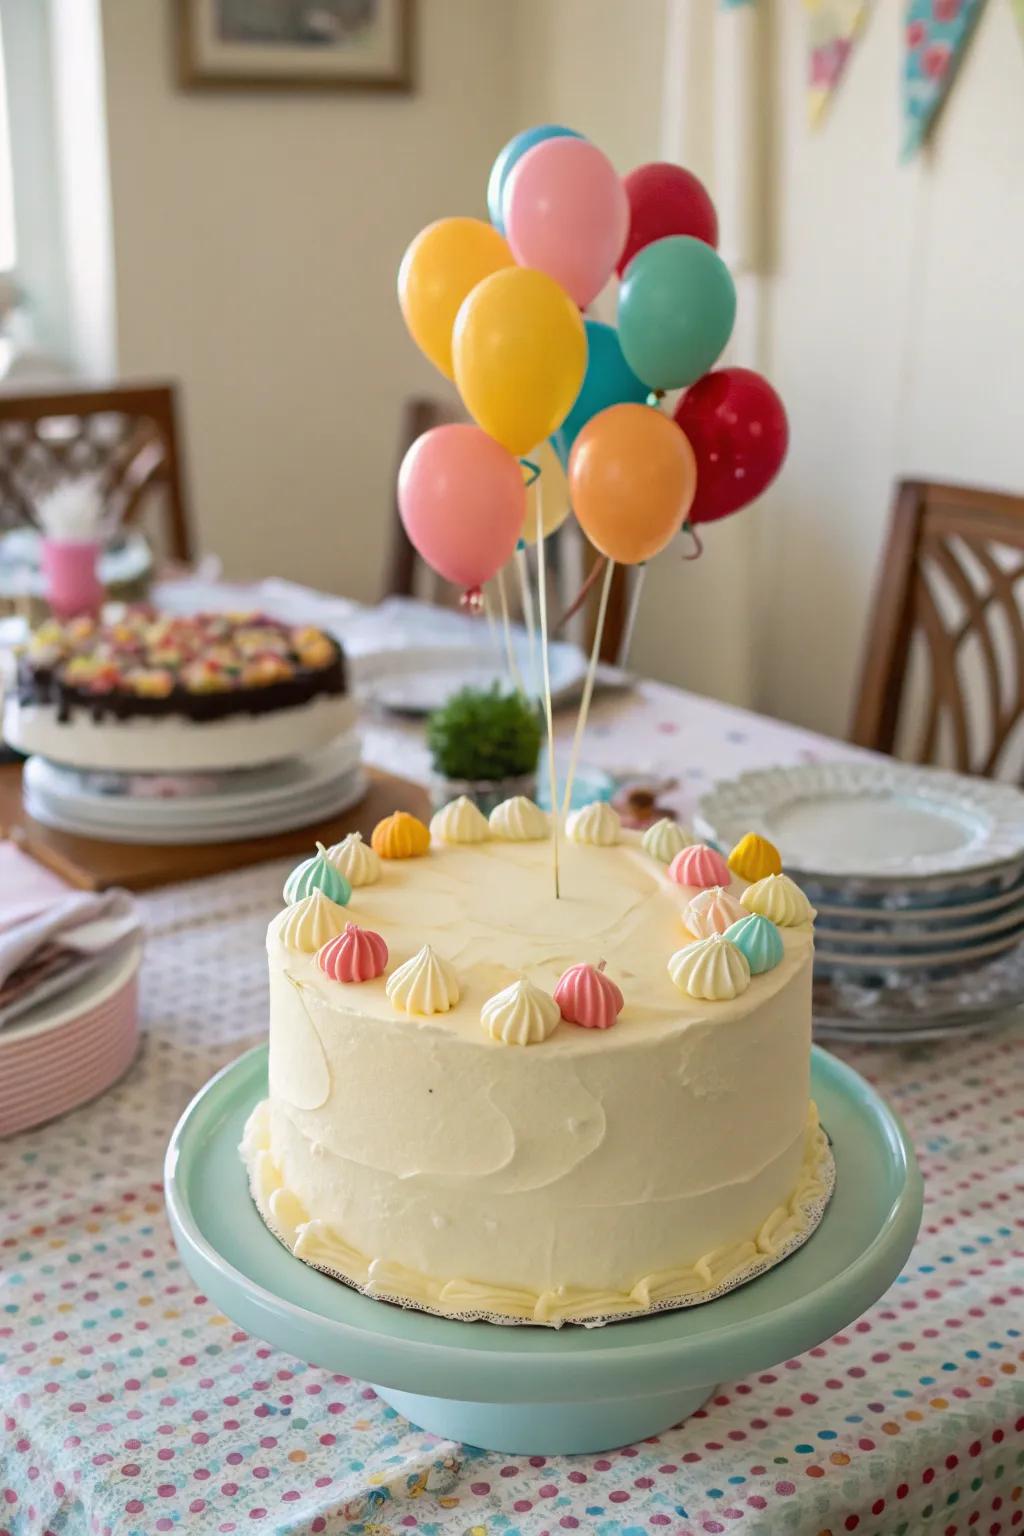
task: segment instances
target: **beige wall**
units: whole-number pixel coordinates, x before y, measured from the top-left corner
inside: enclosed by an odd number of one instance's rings
[[[184,387],[192,486],[202,546],[221,555],[231,574],[275,572],[369,598],[377,593],[391,517],[399,401],[414,388],[437,388],[437,377],[407,339],[395,299],[395,277],[402,250],[421,225],[448,212],[483,213],[487,168],[514,125],[512,8],[473,0],[427,0],[421,6],[419,89],[413,96],[181,94],[172,80],[171,5],[159,0],[102,0],[120,363],[123,375],[173,374]]]
[[[205,547],[221,553],[231,571],[275,571],[368,597],[377,589],[393,490],[393,448],[399,401],[413,387],[436,388],[436,377],[405,336],[394,299],[395,266],[411,233],[443,212],[482,212],[486,173],[497,147],[523,123],[560,118],[594,137],[622,171],[664,153],[689,159],[723,197],[733,130],[730,54],[743,14],[695,0],[421,0],[421,89],[414,98],[180,96],[172,86],[165,7],[154,0],[103,0],[121,362],[124,372],[175,372],[185,384],[196,503]],[[826,123],[813,135],[805,124],[804,12],[796,3],[764,0],[762,66],[772,106],[763,126],[774,169],[768,223],[740,292],[746,333],[736,360],[762,367],[781,389],[792,419],[792,453],[777,487],[757,508],[709,534],[706,559],[686,567],[671,552],[651,568],[633,660],[642,670],[828,730],[844,730],[892,478],[910,472],[1024,488],[1024,435],[1016,424],[1024,388],[1024,210],[1018,146],[1024,141],[1024,53],[1007,3],[988,5],[930,153],[899,166],[900,6],[877,5]]]
[[[771,342],[767,362],[792,414],[792,448],[784,475],[764,508],[766,573],[757,625],[757,703],[764,708],[836,733],[844,731],[893,478],[910,473],[1024,490],[1024,184],[1019,148],[1024,138],[1024,49],[1008,4],[995,0],[985,8],[930,150],[909,166],[899,166],[898,72],[901,56],[902,6],[877,4],[827,121],[814,135],[807,131],[800,89],[804,25],[796,7],[777,0],[777,265],[771,286]]]

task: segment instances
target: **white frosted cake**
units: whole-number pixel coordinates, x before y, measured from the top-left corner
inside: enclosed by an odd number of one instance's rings
[[[560,896],[555,896],[549,822],[530,801],[500,805],[488,822],[468,801],[454,802],[426,826],[401,812],[377,826],[371,849],[355,836],[299,866],[286,887],[287,906],[269,927],[270,1009],[269,1097],[251,1114],[243,1145],[253,1196],[269,1227],[300,1258],[373,1296],[451,1316],[535,1323],[595,1322],[708,1299],[776,1263],[814,1230],[832,1186],[832,1160],[810,1096],[812,910],[767,843],[750,836],[725,860],[667,820],[641,835],[623,830],[609,805],[594,805],[570,818],[560,842]]]

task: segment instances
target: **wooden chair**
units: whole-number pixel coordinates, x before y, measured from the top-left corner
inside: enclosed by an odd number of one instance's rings
[[[1024,498],[975,488],[907,480],[898,485],[872,613],[851,733],[854,743],[925,764],[937,764],[988,777],[1024,777]]]
[[[190,561],[193,552],[187,508],[181,440],[174,387],[168,384],[118,385],[55,389],[52,385],[14,391],[0,388],[0,528],[35,521],[33,506],[38,494],[68,475],[97,474],[106,500],[124,525],[136,519],[155,488],[163,490],[165,551],[175,560]]]
[[[419,436],[437,426],[466,419],[456,405],[434,397],[412,397],[405,402],[401,416],[396,471],[408,449]],[[396,501],[394,512],[392,536],[383,596],[411,596],[415,592],[420,559],[402,524]],[[551,540],[551,572],[553,581],[549,588],[553,617],[557,617],[574,594],[562,590],[575,579],[577,587],[592,566],[594,555],[588,544],[581,551],[572,551],[576,559],[570,559],[566,539],[561,532]],[[628,573],[624,567],[618,566],[613,576],[601,648],[601,659],[610,663],[617,660],[624,635],[627,609]],[[590,647],[596,622],[599,587],[598,581],[588,596],[580,640]],[[437,583],[430,588],[430,599],[436,602],[440,587]],[[512,582],[509,592],[510,602],[517,596]]]

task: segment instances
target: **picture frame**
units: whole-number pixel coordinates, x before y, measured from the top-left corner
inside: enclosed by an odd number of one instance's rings
[[[406,93],[413,89],[413,37],[415,0],[172,0],[175,16],[179,86],[185,90],[232,91],[386,91]]]

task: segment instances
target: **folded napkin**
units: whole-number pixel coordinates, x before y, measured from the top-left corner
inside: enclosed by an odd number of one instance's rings
[[[59,898],[41,911],[0,932],[0,990],[15,972],[46,946],[53,944],[83,956],[95,956],[114,947],[139,931],[140,920],[132,899],[125,891],[114,889],[101,893],[72,893]]]
[[[78,892],[11,842],[0,841],[0,1030],[46,998],[65,991],[139,934],[141,924],[136,907],[127,892],[115,889],[102,893]]]

